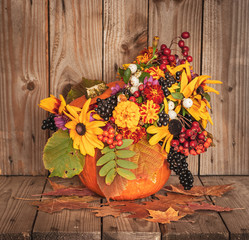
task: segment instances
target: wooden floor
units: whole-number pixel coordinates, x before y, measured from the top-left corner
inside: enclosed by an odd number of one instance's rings
[[[125,218],[124,216],[117,218],[110,217],[98,218],[89,210],[65,210],[59,213],[49,214],[38,211],[26,201],[22,200],[18,200],[15,198],[32,198],[32,195],[47,191],[51,189],[45,177],[30,177],[15,176],[11,177],[0,177],[0,239],[61,239],[65,240],[82,239],[88,240],[97,239],[127,239],[132,240],[137,239],[142,240],[146,239],[150,240],[169,239],[185,240],[228,239],[232,239],[249,240],[249,176],[221,176],[195,177],[196,185],[210,185],[235,183],[236,189],[226,194],[221,198],[211,198],[214,204],[235,208],[246,208],[243,210],[239,210],[231,212],[215,213],[217,212],[204,212],[196,214],[187,218],[188,222],[177,222],[165,225],[162,225],[140,220]],[[173,175],[168,182],[170,184],[177,184],[177,178]]]

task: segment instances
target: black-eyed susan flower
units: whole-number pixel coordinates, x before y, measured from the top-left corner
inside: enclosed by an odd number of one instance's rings
[[[221,81],[213,80],[207,80],[211,76],[204,75],[198,76],[191,80],[190,64],[187,62],[174,68],[169,67],[169,71],[174,74],[178,71],[182,70],[181,80],[180,85],[180,94],[182,95],[182,99],[178,99],[174,98],[174,94],[177,90],[172,88],[171,95],[167,98],[178,103],[178,105],[175,110],[178,114],[182,106],[198,121],[201,121],[203,127],[205,128],[208,120],[212,124],[213,124],[209,113],[206,107],[211,108],[207,100],[203,98],[201,94],[209,92],[213,92],[219,95],[219,92],[205,84],[209,84],[207,83],[214,84],[221,84]]]
[[[171,120],[167,126],[157,127],[153,125],[147,128],[147,132],[150,134],[152,134],[154,135],[150,138],[149,143],[150,145],[154,145],[158,143],[159,141],[163,141],[162,148],[161,147],[162,151],[165,147],[166,152],[169,153],[170,149],[170,145],[171,141],[175,135],[179,134],[179,131],[181,131],[181,124],[179,120],[173,119],[175,120]],[[166,98],[164,98],[164,110],[167,115],[169,111],[168,107],[168,103]]]
[[[40,107],[45,110],[53,114],[60,115],[61,115],[66,106],[66,102],[62,95],[60,95],[60,99],[59,99],[52,95],[49,95],[51,96],[40,101],[39,107]]]
[[[68,112],[68,113],[64,111],[64,112],[72,121],[68,122],[64,126],[70,130],[70,136],[73,140],[73,147],[76,149],[80,149],[80,152],[84,155],[89,154],[90,156],[94,156],[95,154],[95,150],[93,149],[97,148],[102,149],[105,145],[96,137],[104,132],[103,131],[100,127],[101,127],[105,126],[105,122],[101,121],[91,121],[90,123],[90,116],[91,112],[88,112],[89,107],[91,100],[92,99],[88,99],[85,103],[80,113],[78,115],[78,112],[74,108],[69,105],[68,104],[66,108]]]

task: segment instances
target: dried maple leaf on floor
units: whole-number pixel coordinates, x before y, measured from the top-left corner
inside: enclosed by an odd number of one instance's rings
[[[96,196],[96,194],[87,188],[86,188],[79,186],[72,186],[68,187],[64,185],[55,183],[50,180],[48,180],[53,190],[46,193],[40,194],[42,196]]]
[[[226,184],[228,185],[223,185],[205,186],[194,186],[191,190],[187,190],[187,191],[181,186],[175,186],[171,185],[164,188],[164,190],[168,191],[169,192],[173,192],[182,194],[186,195],[197,196],[205,196],[207,195],[212,196],[216,196],[220,197],[221,196],[225,193],[235,188],[231,186],[233,184]]]
[[[237,209],[232,208],[224,207],[211,204],[204,202],[200,204],[196,203],[190,203],[186,206],[189,208],[195,211],[198,210],[210,210],[220,212],[236,210]]]
[[[173,221],[177,221],[183,217],[185,216],[180,216],[178,211],[175,210],[171,207],[164,211],[165,212],[161,211],[148,210],[150,215],[149,216],[153,218],[145,219],[146,220],[151,222],[155,222],[164,224],[169,223]]]
[[[119,217],[121,213],[119,209],[116,209],[110,206],[104,206],[100,207],[92,207],[95,209],[91,211],[94,212],[96,217],[103,217],[108,216]]]
[[[96,200],[98,198],[96,198],[92,196],[86,196],[82,197],[67,197],[55,198],[47,200],[41,201],[36,201],[32,203],[32,205],[37,206],[39,211],[48,212],[46,213],[51,213],[60,211],[64,209],[75,209],[88,208],[89,206],[89,204],[88,203]]]
[[[109,205],[116,209],[120,209],[118,210],[122,213],[132,213],[126,217],[130,218],[146,218],[149,214],[148,210],[146,209],[145,205],[141,204],[144,202],[138,203],[137,203],[129,201],[113,201],[115,202],[110,202]]]
[[[96,194],[91,191],[87,188],[79,188],[73,187],[69,187],[67,188],[63,188],[56,190],[41,194],[43,196],[96,196]]]

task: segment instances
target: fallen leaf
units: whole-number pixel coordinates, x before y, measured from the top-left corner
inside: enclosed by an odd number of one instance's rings
[[[80,198],[78,197],[65,197],[50,199],[51,200],[37,201],[33,202],[32,205],[37,206],[39,211],[48,212],[46,213],[51,213],[60,211],[64,209],[75,209],[88,208],[89,206],[88,202],[91,202],[96,200],[96,198],[92,196],[85,196]]]
[[[173,192],[182,194],[186,195],[197,196],[205,196],[207,195],[212,196],[216,196],[220,197],[221,196],[225,193],[235,188],[231,186],[233,184],[226,184],[228,185],[223,185],[205,186],[194,186],[191,190],[187,190],[187,191],[181,186],[175,186],[171,185],[168,187],[166,187],[163,189],[169,192]]]
[[[148,210],[151,218],[149,219],[144,219],[151,222],[155,222],[164,224],[169,223],[173,221],[177,221],[184,216],[179,216],[179,212],[174,210],[172,207],[168,208],[169,209],[163,212],[161,211]]]
[[[51,191],[46,193],[40,194],[43,196],[92,196],[96,195],[96,194],[87,188],[81,188],[70,187],[66,188],[62,188],[54,191]]]
[[[194,203],[190,203],[186,206],[189,208],[195,211],[198,210],[210,210],[220,212],[236,210],[236,209],[225,207],[215,205],[204,202],[202,204]]]
[[[53,182],[49,179],[48,180],[53,190],[55,190],[67,188],[67,186]]]
[[[131,218],[146,218],[149,214],[149,213],[146,208],[145,205],[142,204],[142,201],[141,203],[137,203],[129,201],[120,201],[118,202],[116,201],[108,203],[111,204],[109,205],[116,209],[119,209],[121,213],[129,213],[131,214],[126,217]]]
[[[97,217],[111,216],[115,217],[119,217],[120,215],[120,210],[118,209],[116,209],[110,206],[104,206],[100,207],[92,207],[95,209],[91,211],[97,214],[94,215]]]

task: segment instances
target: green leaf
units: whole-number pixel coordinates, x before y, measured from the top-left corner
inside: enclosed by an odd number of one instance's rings
[[[127,147],[131,145],[131,144],[135,141],[131,139],[123,139],[122,142],[123,140],[123,144],[120,146],[116,146],[116,149],[122,149]]]
[[[182,108],[182,115],[185,116],[187,112],[186,112],[185,108]]]
[[[125,76],[124,75],[125,70],[120,68],[119,67],[118,71],[121,77]]]
[[[124,73],[123,79],[126,84],[128,83],[131,75],[131,71],[130,68],[127,68]]]
[[[117,161],[116,161],[119,166],[124,168],[131,169],[135,169],[139,166],[135,163],[130,161],[118,159]]]
[[[141,66],[138,64],[136,64],[137,68],[137,70],[141,70]]]
[[[136,178],[135,174],[128,170],[120,168],[117,168],[117,173],[121,176],[129,180],[135,180]]]
[[[96,164],[97,166],[101,166],[110,161],[114,159],[115,157],[115,153],[111,151],[111,152],[106,153],[106,154],[99,158],[99,159]]]
[[[111,185],[111,184],[114,180],[115,176],[116,178],[117,173],[115,168],[112,168],[107,174],[105,178],[105,182],[107,185]]]
[[[142,103],[143,102],[143,98],[144,97],[140,96],[137,98],[137,102],[139,103]]]
[[[149,79],[150,75],[150,74],[146,72],[143,72],[140,76],[139,78],[139,82],[142,82],[143,84],[145,77],[148,77]]]
[[[114,152],[114,148],[112,149],[108,148],[110,147],[108,146],[103,149],[101,151],[102,154],[105,154],[109,152]]]
[[[113,160],[111,160],[102,167],[99,172],[99,175],[103,177],[104,176],[106,176],[109,171],[114,168],[115,168],[116,164],[117,163]]]
[[[133,157],[136,153],[134,151],[128,150],[120,150],[116,152],[117,157],[122,158],[128,158]]]
[[[86,88],[94,87],[93,86],[104,82],[100,80],[90,80],[83,77],[81,82],[73,86],[71,89],[68,93],[66,100],[67,103],[69,103],[78,98],[82,96],[87,94]]]
[[[202,95],[203,95],[203,98],[204,96],[209,103],[211,99],[211,98],[209,94],[206,92],[205,91]]]
[[[174,92],[176,93],[171,93],[172,96],[176,99],[181,99],[179,100],[183,99],[183,94],[178,92]]]
[[[79,174],[83,169],[85,162],[85,156],[82,155],[79,150],[73,149],[73,141],[70,137],[68,131],[64,131],[60,129],[52,135],[52,136],[48,141],[44,149],[43,160],[45,168],[51,172],[50,177],[56,176],[64,178],[70,178],[74,176]]]

